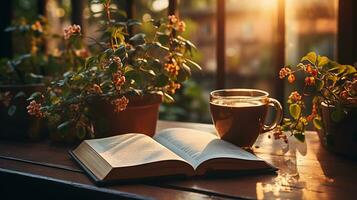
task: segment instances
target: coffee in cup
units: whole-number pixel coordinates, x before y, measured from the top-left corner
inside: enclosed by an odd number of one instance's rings
[[[222,90],[217,90],[210,93],[210,108],[212,120],[218,133],[222,139],[241,147],[251,147],[255,142],[260,133],[271,130],[282,120],[282,108],[279,102],[272,98],[268,98],[269,94],[265,91],[253,89],[224,89]],[[270,106],[274,107],[277,112],[274,121],[271,125],[265,125],[266,117]]]

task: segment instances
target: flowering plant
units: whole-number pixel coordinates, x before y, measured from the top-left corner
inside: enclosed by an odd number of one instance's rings
[[[81,39],[73,37],[71,42],[65,44],[71,44],[65,46],[62,51],[56,49],[52,52],[46,48],[46,40],[58,38],[55,34],[50,34],[48,30],[48,23],[46,18],[41,16],[32,22],[30,22],[22,17],[19,21],[15,21],[13,25],[5,29],[5,31],[10,32],[17,38],[19,44],[23,44],[22,46],[18,45],[16,50],[21,54],[17,54],[14,58],[4,58],[0,59],[0,84],[4,87],[0,93],[0,107],[8,109],[8,115],[13,116],[18,106],[25,106],[16,102],[22,102],[18,99],[26,99],[29,91],[26,91],[25,86],[37,88],[34,90],[40,90],[43,86],[31,84],[46,83],[68,70],[74,69],[82,63],[84,63],[84,59],[87,55],[77,53],[83,48],[83,45]],[[9,91],[13,85],[21,85],[19,91]]]
[[[18,55],[13,59],[2,58],[0,65],[0,80],[2,84],[18,84],[37,83],[41,82],[45,70],[44,67],[44,43],[47,32],[47,28],[46,19],[41,17],[32,23],[24,19],[17,23],[5,29],[5,31],[10,32],[14,34],[19,34],[20,38],[24,40],[23,50],[23,54]]]
[[[304,82],[304,87],[302,92],[293,91],[290,95],[287,102],[289,106],[289,110],[290,118],[284,118],[282,124],[278,127],[278,131],[273,135],[277,138],[287,139],[281,131],[289,131],[294,136],[301,141],[305,141],[304,132],[309,122],[312,122],[316,129],[321,129],[322,127],[321,117],[319,113],[319,108],[323,102],[324,103],[335,108],[331,115],[332,120],[336,121],[340,121],[343,117],[345,113],[343,108],[350,107],[357,107],[357,76],[356,67],[349,65],[342,65],[329,59],[327,57],[318,55],[313,52],[311,52],[302,58],[300,62],[296,67],[286,66],[281,69],[278,76],[282,79],[287,78],[289,83],[293,83],[296,82],[295,74],[302,73],[305,75]],[[312,109],[311,113],[307,115],[305,112],[306,108],[305,102],[306,98],[312,99]]]
[[[117,21],[112,18],[114,8],[110,6],[110,0],[92,1],[103,6],[102,16],[106,19],[100,23],[104,25],[103,41],[94,41],[100,46],[100,51],[93,54],[78,71],[65,73],[63,79],[52,83],[45,94],[35,93],[29,100],[31,101],[27,111],[32,115],[48,118],[51,124],[56,125],[60,133],[75,129],[78,139],[94,137],[92,110],[90,102],[96,98],[103,99],[115,107],[115,112],[123,111],[129,102],[132,95],[155,94],[161,95],[165,101],[173,102],[171,95],[179,88],[181,83],[189,78],[192,69],[200,69],[200,66],[191,60],[192,50],[196,48],[191,42],[180,35],[185,29],[185,23],[173,15],[163,19],[146,21],[154,27],[154,37],[149,39],[145,34],[140,32],[130,35],[128,30],[135,26],[141,26],[142,22],[132,19],[124,21]],[[65,38],[70,39],[77,31],[75,26],[72,31],[65,31]]]
[[[68,70],[71,70],[84,63],[84,58],[88,56],[82,53],[83,45],[81,40],[77,37],[73,37],[72,41],[65,43],[66,45],[62,51],[57,48],[52,51],[46,50],[46,40],[58,38],[56,34],[49,34],[47,19],[41,16],[33,22],[28,22],[25,18],[5,29],[5,31],[13,33],[24,45],[18,48],[23,53],[16,55],[14,59],[3,58],[0,62],[0,80],[1,84],[21,84],[42,83],[44,78],[53,78],[63,73]]]

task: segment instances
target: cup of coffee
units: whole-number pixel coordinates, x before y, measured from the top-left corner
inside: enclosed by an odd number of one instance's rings
[[[269,93],[261,90],[253,89],[223,89],[210,92],[210,108],[212,120],[218,133],[222,139],[241,147],[251,147],[255,142],[260,133],[274,129],[279,124],[282,119],[282,106],[277,100],[269,97]],[[268,125],[265,122],[268,111],[268,107],[273,107],[276,111],[273,122]]]

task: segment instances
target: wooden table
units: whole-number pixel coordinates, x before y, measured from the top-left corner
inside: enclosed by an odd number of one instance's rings
[[[104,199],[122,198],[137,199],[204,199],[210,198],[219,199],[233,198],[244,199],[274,199],[278,198],[285,199],[353,199],[357,188],[357,162],[339,158],[323,149],[320,144],[317,135],[313,132],[307,132],[307,143],[302,144],[292,139],[289,143],[289,150],[283,142],[268,139],[267,134],[261,135],[255,145],[254,151],[257,155],[279,168],[278,174],[243,175],[236,177],[206,179],[202,178],[149,182],[142,182],[104,187],[97,187],[93,183],[70,157],[67,152],[70,147],[52,144],[50,141],[32,142],[0,141],[0,199],[11,199],[22,196],[39,196],[49,199],[99,198]],[[186,127],[214,132],[212,125],[192,123],[186,123],[159,121],[158,129],[170,127]]]

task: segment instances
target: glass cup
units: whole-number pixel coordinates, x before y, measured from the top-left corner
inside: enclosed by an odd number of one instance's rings
[[[222,139],[241,147],[251,147],[255,142],[260,133],[274,129],[282,120],[282,106],[277,100],[269,97],[269,93],[261,90],[253,89],[223,89],[210,92],[210,109],[212,120],[218,133]],[[268,107],[273,107],[276,111],[273,122],[268,125],[265,122],[268,111]]]

